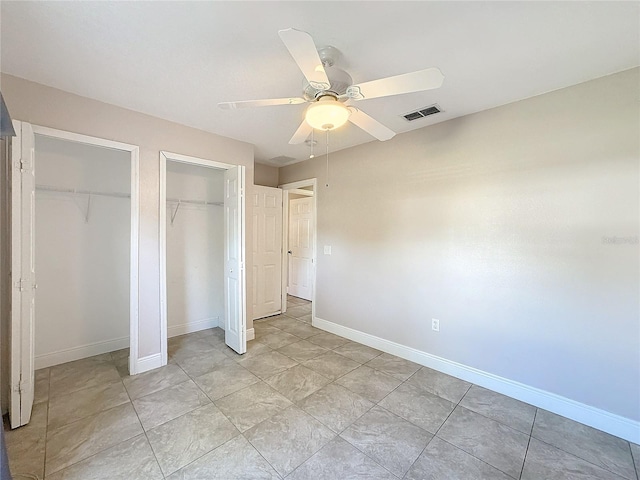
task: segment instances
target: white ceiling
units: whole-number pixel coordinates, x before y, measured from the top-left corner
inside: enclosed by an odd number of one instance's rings
[[[256,161],[280,165],[289,161],[278,157],[302,160],[309,156],[308,146],[288,146],[288,141],[302,120],[305,104],[223,112],[215,105],[222,101],[301,96],[303,76],[278,37],[277,30],[292,27],[311,33],[318,46],[333,45],[344,54],[338,65],[348,71],[356,83],[436,66],[446,75],[443,87],[437,90],[359,102],[359,108],[398,133],[508,103],[640,65],[640,2],[92,2],[1,2],[1,71],[36,82],[254,144]],[[331,134],[332,151],[376,140],[349,123]],[[445,111],[433,117],[408,123],[399,115],[437,102]]]

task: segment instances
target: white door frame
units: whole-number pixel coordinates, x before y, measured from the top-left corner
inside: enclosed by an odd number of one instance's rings
[[[130,280],[130,354],[129,367],[131,374],[137,373],[138,355],[139,309],[139,171],[139,147],[134,145],[36,125],[30,125],[34,137],[38,135],[62,140],[125,151],[130,154],[131,166],[131,205]],[[21,198],[17,199],[13,191],[12,216],[16,215],[15,210],[21,208]],[[28,350],[31,356],[35,355],[33,342],[30,346],[23,343],[27,340],[23,339],[21,349]],[[20,252],[19,236],[12,232],[12,245]],[[27,122],[14,121],[17,132],[22,132],[22,126],[31,124]],[[26,366],[22,360],[19,367],[24,374],[24,368],[32,368],[33,363],[28,362]],[[16,342],[13,332],[17,331],[17,325],[12,325],[12,345]],[[13,143],[21,143],[23,139],[21,136],[15,139]],[[12,354],[12,371],[19,366],[13,365],[15,358]],[[23,318],[15,320],[22,326]],[[11,161],[15,168],[15,161],[12,157]]]
[[[168,361],[167,343],[168,335],[167,288],[167,280],[166,257],[167,253],[166,238],[166,220],[167,216],[166,199],[166,165],[167,161],[172,161],[224,170],[238,167],[240,165],[219,162],[175,153],[164,151],[160,151],[160,193],[159,216],[159,232],[160,254],[159,258],[160,272],[160,306],[161,328],[161,349],[162,365],[166,365]],[[241,251],[244,258],[245,253],[245,225],[242,226],[243,234],[241,240]],[[244,324],[246,329],[246,298],[244,294],[241,300],[243,307]],[[246,275],[244,279],[245,284],[243,290],[246,293]],[[246,215],[242,214],[245,223],[246,225]],[[240,186],[245,191],[245,184]]]
[[[286,313],[287,305],[288,263],[288,256],[284,253],[288,251],[289,219],[289,193],[298,189],[311,186],[313,190],[312,215],[313,233],[312,274],[311,272],[312,284],[312,322],[315,318],[316,282],[317,236],[317,178],[310,179],[279,185],[279,188],[283,189],[283,239],[282,284],[282,313]]]

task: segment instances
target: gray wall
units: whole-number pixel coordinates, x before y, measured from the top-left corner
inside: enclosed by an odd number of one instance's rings
[[[280,183],[318,177],[318,247],[316,313],[318,317],[635,420],[640,420],[639,225],[639,69],[635,69],[404,134],[386,142],[374,142],[330,155],[330,187],[324,187],[324,157],[280,169]],[[440,333],[431,331],[430,318],[440,318]],[[332,256],[322,256],[323,245],[332,245]]]

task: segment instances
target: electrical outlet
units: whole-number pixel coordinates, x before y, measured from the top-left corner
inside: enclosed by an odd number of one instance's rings
[[[439,332],[440,328],[440,320],[438,319],[432,319],[432,330],[438,332]]]

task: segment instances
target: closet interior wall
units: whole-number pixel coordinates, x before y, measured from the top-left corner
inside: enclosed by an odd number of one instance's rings
[[[171,337],[218,326],[224,327],[224,171],[212,168],[172,161],[167,161],[166,182],[167,212],[166,240],[167,288],[167,335]]]
[[[129,347],[131,210],[130,196],[131,174],[130,154],[126,152],[36,135],[35,152],[36,205],[35,214],[35,249],[36,283],[35,347],[36,369],[123,348]]]

